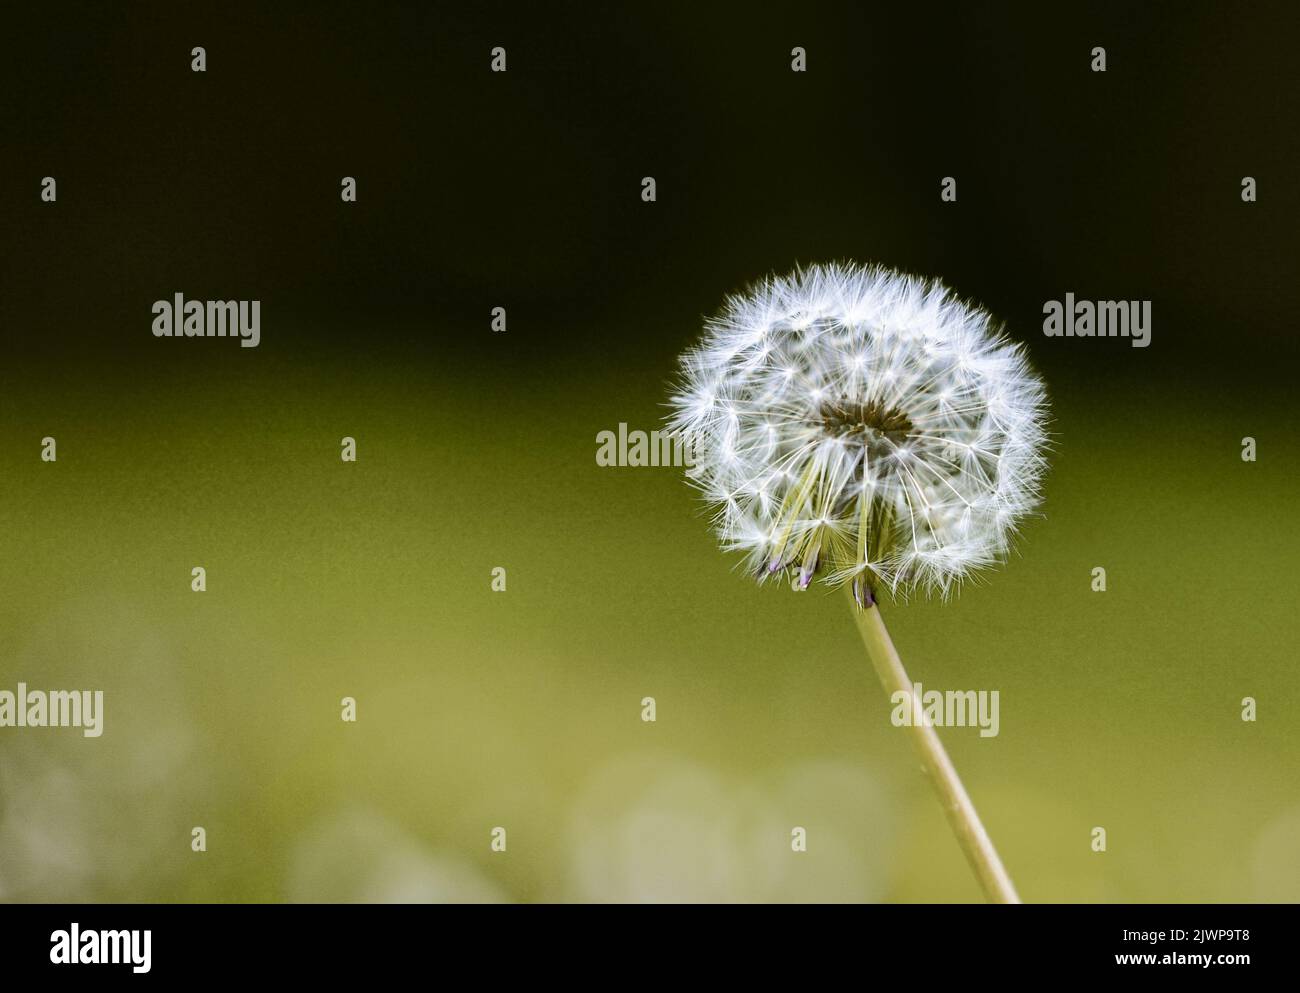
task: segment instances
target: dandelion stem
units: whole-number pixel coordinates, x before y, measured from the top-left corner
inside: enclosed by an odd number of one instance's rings
[[[1016,890],[963,785],[934,728],[923,719],[910,721],[907,725],[925,771],[935,788],[953,831],[989,901],[996,903],[1021,903]],[[888,694],[904,693],[910,714],[919,714],[921,710],[914,701],[913,687],[884,623],[880,610],[869,595],[863,609],[854,602],[853,609],[865,647]]]

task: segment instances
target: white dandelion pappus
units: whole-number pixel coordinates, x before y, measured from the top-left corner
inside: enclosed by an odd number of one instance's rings
[[[683,356],[669,427],[691,439],[695,459],[687,475],[716,509],[715,523],[724,548],[743,551],[760,579],[786,574],[802,590],[819,574],[830,585],[851,583],[859,606],[869,606],[882,587],[897,595],[918,589],[947,596],[971,571],[995,564],[1006,554],[1019,521],[1037,506],[1044,465],[1046,393],[1019,346],[1004,338],[990,314],[957,299],[943,284],[875,266],[837,264],[805,268],[783,278],[771,277],[727,301],[721,314],[707,321],[703,341]]]

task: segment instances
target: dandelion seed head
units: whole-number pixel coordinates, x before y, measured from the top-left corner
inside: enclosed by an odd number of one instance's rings
[[[1044,466],[1046,393],[1019,346],[1003,336],[988,312],[956,299],[943,284],[874,266],[837,264],[812,267],[757,283],[707,322],[702,341],[682,357],[679,379],[671,398],[670,429],[692,438],[695,459],[687,475],[715,509],[714,522],[723,548],[742,552],[759,580],[782,576],[801,589],[817,578],[830,585],[852,584],[860,603],[885,590],[900,596],[916,590],[947,596],[971,573],[1003,560],[1020,521],[1037,507]]]

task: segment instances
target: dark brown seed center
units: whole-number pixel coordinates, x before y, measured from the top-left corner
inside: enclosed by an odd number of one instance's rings
[[[822,425],[827,432],[839,436],[862,435],[868,444],[883,438],[899,445],[908,438],[914,428],[911,420],[904,412],[896,407],[887,406],[877,400],[862,401],[845,398],[824,401],[819,412]]]

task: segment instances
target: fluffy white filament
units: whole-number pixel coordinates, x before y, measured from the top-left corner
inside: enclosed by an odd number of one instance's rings
[[[806,588],[816,574],[834,586],[851,581],[858,603],[870,603],[882,587],[897,595],[917,588],[946,595],[973,570],[994,564],[1004,556],[1020,519],[1036,507],[1044,464],[1046,393],[1019,348],[1001,335],[987,312],[957,300],[944,285],[877,267],[828,264],[765,280],[743,295],[729,298],[721,314],[707,322],[702,342],[684,355],[669,427],[689,437],[695,458],[689,476],[716,509],[716,526],[724,548],[742,550],[760,578],[786,574],[797,588]]]

